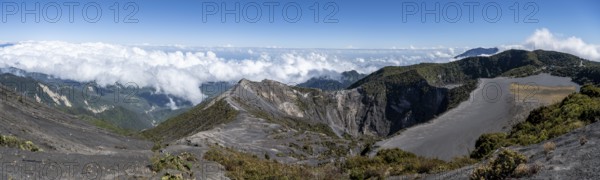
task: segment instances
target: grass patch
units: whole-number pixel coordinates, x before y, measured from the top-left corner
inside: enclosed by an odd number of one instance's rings
[[[313,177],[314,173],[316,172],[314,167],[303,165],[289,165],[278,163],[275,161],[261,159],[254,155],[238,152],[228,148],[215,147],[204,154],[204,159],[216,162],[224,166],[226,171],[226,176],[232,179],[305,179],[309,177]]]
[[[138,134],[137,132],[133,130],[120,127],[116,125],[109,121],[104,120],[95,118],[90,116],[85,116],[85,115],[80,117],[80,119],[90,122],[93,125],[97,127],[120,135],[127,136],[134,136]]]
[[[159,172],[163,170],[170,169],[185,172],[191,173],[191,171],[193,164],[194,163],[198,162],[198,160],[193,154],[185,152],[182,153],[178,155],[172,155],[168,153],[164,154],[155,154],[151,159],[151,170],[155,172]]]
[[[254,155],[238,152],[232,149],[219,147],[213,147],[204,155],[204,159],[216,162],[224,166],[227,172],[226,176],[232,179],[339,179],[359,179],[382,178],[394,175],[398,175],[418,173],[434,173],[454,169],[473,164],[477,161],[469,158],[458,158],[451,162],[447,162],[440,160],[420,157],[408,152],[397,149],[389,149],[380,151],[374,158],[363,156],[348,157],[344,162],[335,162],[324,164],[317,166],[312,166],[297,164],[282,164],[272,160],[265,159],[261,159]]]
[[[34,152],[42,151],[44,151],[32,142],[30,141],[26,141],[18,138],[14,136],[6,135],[0,135],[0,146],[12,148],[17,148],[23,150]]]
[[[417,156],[415,154],[403,151],[396,148],[394,149],[384,149],[379,151],[375,157],[371,158],[364,156],[357,156],[348,158],[343,168],[349,173],[349,179],[364,179],[377,178],[381,179],[390,176],[392,176],[421,173],[436,173],[455,169],[476,163],[476,161],[467,157],[463,157],[457,158],[450,162],[442,161],[444,160],[434,159]]]
[[[156,127],[142,132],[143,136],[149,139],[158,139],[155,137],[161,137],[164,141],[168,141],[181,138],[194,133],[211,129],[220,124],[225,124],[231,122],[237,116],[238,112],[229,105],[226,101],[221,99],[208,106],[211,103],[207,101],[180,115],[170,119],[160,124]]]

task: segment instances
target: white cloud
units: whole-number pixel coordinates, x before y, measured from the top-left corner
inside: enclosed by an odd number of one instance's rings
[[[408,65],[423,62],[439,62],[454,55],[454,49],[443,48],[431,49],[365,50],[329,50],[315,49],[223,48],[213,48],[169,47],[130,46],[101,43],[71,43],[55,41],[30,41],[17,43],[14,45],[0,48],[0,67],[15,67],[26,71],[43,73],[66,79],[70,79],[83,82],[94,81],[101,85],[111,85],[117,83],[134,83],[141,87],[155,87],[157,91],[177,96],[199,104],[205,96],[201,92],[199,87],[203,82],[222,81],[237,81],[243,78],[258,81],[265,79],[270,79],[286,83],[295,84],[303,82],[312,77],[324,75],[334,77],[343,71],[356,70],[361,73],[370,73],[384,66]]]
[[[538,29],[525,41],[525,46],[530,47],[536,49],[541,49],[557,51],[573,54],[578,56],[584,58],[597,61],[600,60],[600,45],[589,44],[585,42],[581,39],[577,37],[560,38],[556,36],[546,28]]]

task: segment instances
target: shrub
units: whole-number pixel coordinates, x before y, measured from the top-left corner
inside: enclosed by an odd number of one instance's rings
[[[475,144],[476,149],[472,152],[470,156],[475,159],[480,159],[484,158],[490,154],[495,150],[501,147],[507,146],[511,144],[507,139],[507,134],[503,133],[493,133],[489,134],[485,134],[479,137]]]
[[[515,168],[514,175],[518,177],[522,177],[530,175],[531,169],[530,171],[530,167],[526,164],[520,164]]]
[[[496,158],[490,160],[487,164],[477,167],[473,172],[470,177],[470,179],[504,179],[510,177],[518,177],[516,171],[515,171],[519,165],[528,162],[525,156],[519,153],[508,149],[501,151]]]
[[[581,93],[587,95],[591,97],[600,97],[600,88],[587,84],[589,85],[584,85],[580,90]]]
[[[586,144],[588,141],[588,140],[586,136],[581,136],[579,139],[580,146],[581,144],[582,146]]]
[[[190,153],[184,152],[176,156],[167,153],[163,155],[155,154],[151,159],[151,170],[155,172],[159,172],[164,169],[171,169],[186,172],[190,172],[190,171],[192,167],[192,163],[197,162],[198,159],[192,154]]]
[[[378,152],[376,156],[381,158],[387,163],[397,163],[404,159],[411,158],[415,158],[416,156],[415,154],[404,151],[397,148],[393,148],[395,149],[383,149]]]
[[[556,148],[556,144],[554,142],[550,141],[548,142],[547,142],[543,144],[543,148],[545,153],[548,154],[555,150]]]
[[[161,177],[161,180],[182,180],[184,179],[182,174],[175,174],[165,173],[165,175]]]
[[[34,142],[22,140],[14,136],[8,136],[0,135],[0,146],[2,146],[12,148],[18,148],[22,150],[25,150],[34,152],[43,151],[43,150],[33,143]]]

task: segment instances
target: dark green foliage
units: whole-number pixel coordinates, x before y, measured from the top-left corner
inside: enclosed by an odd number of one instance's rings
[[[198,132],[210,129],[220,124],[225,124],[231,122],[237,116],[238,112],[234,109],[224,100],[219,100],[208,106],[211,102],[206,102],[199,105],[187,112],[163,122],[156,127],[142,132],[142,135],[148,138],[159,137],[166,141],[170,141],[176,139]]]
[[[580,92],[585,95],[596,98],[600,97],[600,88],[590,85],[585,85],[581,88]]]
[[[510,143],[507,139],[507,134],[503,133],[492,133],[490,134],[485,134],[479,137],[475,144],[476,150],[472,151],[470,157],[476,159],[481,159],[485,157],[490,154],[497,149],[501,147],[504,147],[510,145]]]
[[[448,110],[457,107],[461,102],[466,101],[470,97],[470,93],[476,89],[477,87],[477,81],[472,80],[474,81],[469,81],[458,87],[454,88],[449,91],[448,98],[448,104],[446,109]]]
[[[597,66],[593,67],[577,68],[572,68],[567,71],[568,72],[576,72],[576,74],[569,77],[572,77],[574,82],[576,82],[580,84],[584,84],[588,83],[596,85],[600,85],[600,68]]]
[[[474,179],[478,180],[483,179],[505,179],[511,177],[516,177],[515,170],[519,164],[527,163],[527,158],[523,155],[509,149],[505,149],[494,159],[491,160],[486,164],[476,168],[471,175],[469,179]]]
[[[598,96],[600,91],[598,87],[586,85],[581,88],[581,93],[572,94],[565,98],[562,102],[547,106],[538,108],[532,111],[526,120],[514,126],[508,135],[498,134],[487,134],[483,135],[478,139],[475,150],[471,155],[473,158],[481,158],[486,156],[498,147],[513,145],[528,145],[542,142],[549,139],[554,138],[591,123],[598,121],[600,117],[600,96]]]
[[[521,123],[514,127],[509,136],[512,141],[518,144],[525,145],[537,143],[552,138],[556,137],[586,125],[597,120],[594,117],[600,109],[600,99],[578,93],[570,95],[560,103],[545,107],[538,108],[530,113],[530,115],[525,122]],[[590,87],[584,87],[583,91]]]

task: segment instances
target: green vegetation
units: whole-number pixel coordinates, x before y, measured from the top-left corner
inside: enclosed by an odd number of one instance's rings
[[[0,135],[0,146],[4,147],[15,148],[20,148],[18,149],[34,152],[43,151],[43,150],[33,143],[34,142],[22,140],[14,136],[6,135]]]
[[[500,133],[482,135],[477,141],[476,148],[471,154],[472,158],[480,159],[490,154],[491,152],[500,147],[514,145],[526,145],[535,144],[564,134],[576,129],[597,121],[600,119],[600,88],[590,85],[586,85],[581,88],[580,93],[575,93],[568,96],[561,102],[549,106],[541,107],[532,111],[526,121],[517,124],[508,134]]]
[[[136,136],[137,132],[133,130],[129,129],[122,128],[112,123],[112,122],[101,119],[97,119],[93,117],[84,115],[80,116],[80,120],[81,119],[89,122],[95,126],[102,129],[121,135],[126,136]]]
[[[471,174],[470,179],[478,180],[481,179],[483,180],[488,179],[504,179],[512,177],[513,178],[517,178],[526,174],[522,170],[516,171],[519,166],[523,167],[527,160],[525,156],[509,149],[506,149],[499,153],[497,157],[492,159],[486,164],[480,166],[474,169],[473,173]]]
[[[204,154],[204,159],[216,162],[224,166],[226,171],[227,171],[226,176],[232,179],[306,179],[314,176],[317,171],[317,167],[312,167],[305,165],[290,165],[282,164],[272,160],[260,159],[256,156],[245,153],[238,152],[228,148],[215,147]],[[325,171],[326,173],[330,173],[332,177],[336,177],[335,171]],[[335,179],[333,178],[328,178],[324,177],[321,179]]]
[[[143,136],[149,139],[157,139],[158,136],[164,139],[162,140],[168,141],[180,138],[198,132],[210,129],[220,124],[225,124],[231,122],[237,116],[238,112],[229,105],[226,101],[221,99],[216,101],[212,105],[208,106],[211,102],[207,101],[180,115],[170,119],[160,124],[156,127],[142,132]]]
[[[477,87],[477,81],[473,80],[471,80],[458,87],[451,89],[448,94],[448,104],[446,109],[448,110],[456,107],[462,102],[468,100],[472,91],[474,91]]]
[[[167,180],[175,180],[184,179],[184,175],[189,178],[193,177],[192,169],[194,164],[198,163],[198,159],[191,153],[184,152],[177,155],[172,155],[168,153],[164,154],[155,154],[151,159],[151,163],[152,163],[150,167],[153,172],[160,172],[167,169],[172,170],[176,170],[183,173],[174,174],[167,172],[160,179]]]
[[[158,173],[164,170],[175,170],[181,173],[175,173],[171,171],[165,172],[161,179],[164,180],[173,180],[188,179],[194,177],[194,173],[191,168],[194,168],[194,164],[198,164],[198,159],[192,154],[187,152],[183,152],[175,156],[168,153],[164,154],[155,153],[150,159],[151,164],[150,168],[152,171]]]
[[[374,158],[363,156],[348,157],[345,162],[337,162],[329,163],[317,166],[299,165],[295,164],[291,165],[282,164],[268,159],[260,159],[255,155],[238,152],[228,148],[214,147],[203,156],[207,160],[214,161],[224,166],[227,172],[227,176],[232,179],[311,179],[308,177],[319,177],[319,179],[359,179],[384,178],[389,176],[419,173],[434,173],[454,169],[475,163],[474,159],[464,158],[459,158],[451,162],[446,162],[441,160],[424,158],[398,149],[388,149],[380,151]]]
[[[166,174],[165,172],[165,175],[161,177],[161,180],[182,180],[184,179],[182,175],[180,174],[172,174],[167,172]]]
[[[93,112],[88,109],[87,105],[81,104],[76,104],[81,102],[74,101],[71,103],[74,103],[73,107],[56,107],[59,109],[70,114],[79,115],[89,119],[97,119],[107,122],[95,122],[105,124],[107,123],[117,127],[120,129],[129,129],[133,131],[138,131],[142,129],[151,127],[150,123],[146,120],[151,117],[146,114],[142,113],[136,113],[136,111],[125,107],[120,105],[110,105],[110,108],[98,113]],[[109,102],[101,102],[96,103],[92,103],[100,105],[103,103],[111,103]]]
[[[491,133],[489,134],[484,134],[480,136],[477,140],[475,145],[476,149],[475,150],[471,152],[471,158],[479,159],[483,159],[484,158],[492,152],[497,149],[501,147],[512,145],[507,138],[508,135],[505,133]]]
[[[186,172],[190,172],[192,167],[193,163],[198,161],[198,160],[194,155],[190,153],[185,152],[178,155],[172,155],[167,153],[163,155],[157,154],[154,155],[151,159],[151,163],[152,163],[151,167],[152,171],[157,172],[159,172],[163,170],[168,169],[176,170]]]
[[[424,158],[408,152],[406,152],[396,148],[397,149],[384,149],[379,151],[375,157],[371,158],[364,156],[349,157],[343,167],[349,174],[350,179],[364,179],[377,178],[381,179],[390,176],[402,175],[420,173],[436,173],[451,170],[475,163],[475,160],[465,157],[456,159],[451,162],[447,162],[437,159]]]

